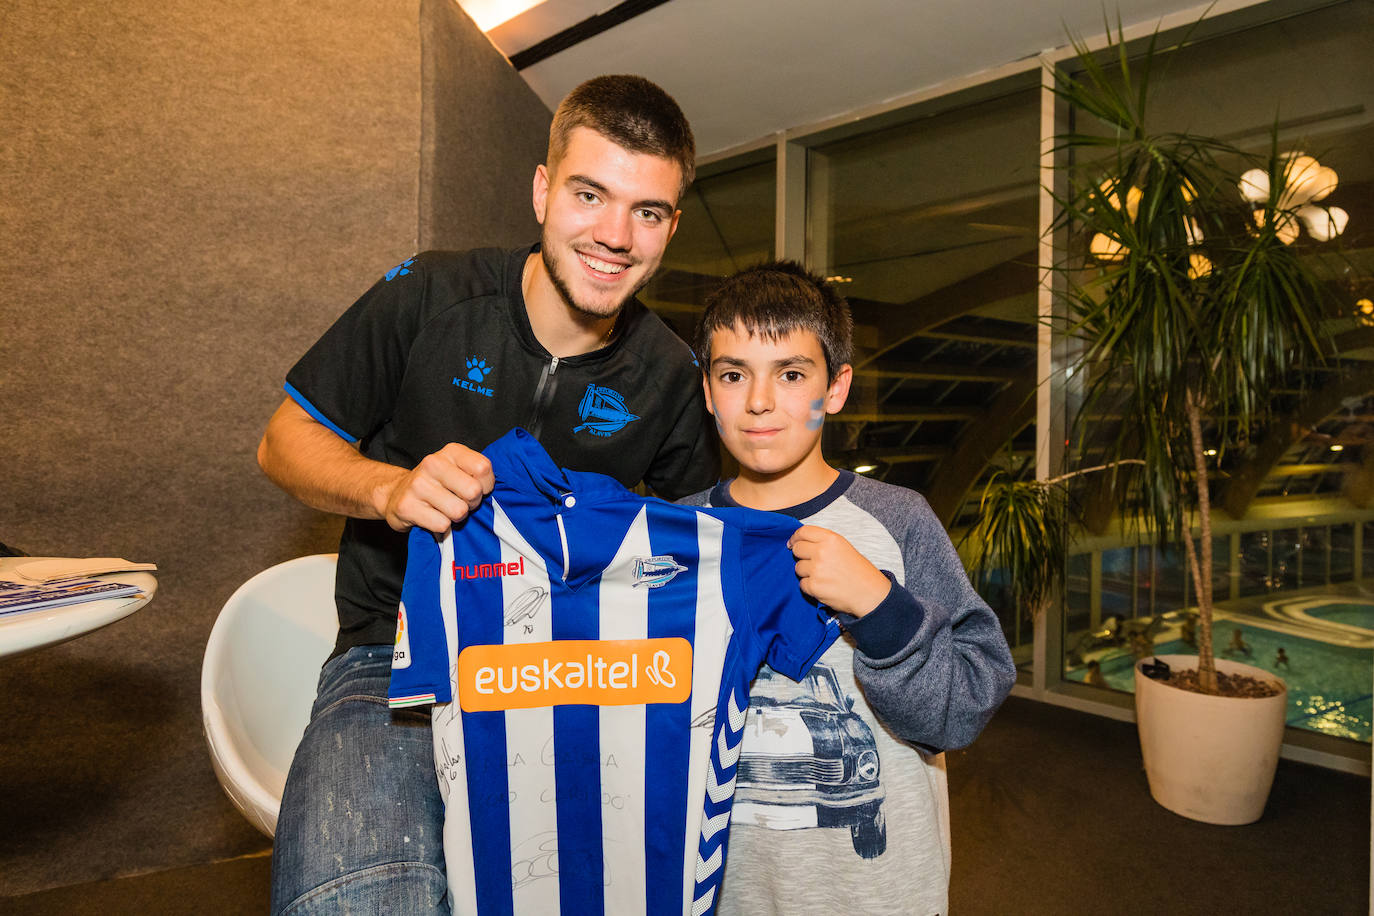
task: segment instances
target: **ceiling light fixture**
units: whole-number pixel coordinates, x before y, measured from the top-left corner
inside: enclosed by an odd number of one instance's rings
[[[1247,171],[1239,178],[1238,187],[1242,198],[1253,205],[1252,217],[1257,228],[1264,229],[1272,219],[1275,234],[1284,245],[1295,243],[1304,228],[1312,240],[1319,243],[1328,242],[1343,234],[1349,222],[1349,214],[1340,207],[1315,205],[1335,191],[1338,185],[1337,172],[1298,150],[1279,156],[1283,187],[1271,205],[1271,183],[1268,171],[1258,168]],[[1143,195],[1141,189],[1131,186],[1123,190],[1118,179],[1107,178],[1099,187],[1102,199],[1134,221]],[[1101,264],[1123,261],[1127,250],[1122,241],[1099,231],[1090,240],[1090,256]],[[1196,252],[1189,255],[1189,277],[1196,279],[1211,273],[1212,265],[1205,255]],[[1204,241],[1200,225],[1193,218],[1186,218],[1184,229],[1189,245],[1200,247]],[[1185,200],[1190,202],[1197,196],[1190,186],[1183,187]]]
[[[546,0],[459,0],[459,4],[484,34],[509,20],[534,7],[542,4]]]
[[[1284,185],[1274,202],[1278,212],[1274,219],[1274,229],[1280,241],[1287,245],[1297,240],[1301,226],[1315,242],[1328,242],[1342,234],[1348,224],[1349,214],[1340,207],[1316,206],[1315,202],[1326,199],[1338,187],[1338,176],[1334,170],[1319,163],[1317,159],[1298,151],[1290,151],[1280,157]],[[1245,172],[1240,178],[1239,189],[1243,198],[1255,205],[1254,218],[1257,226],[1263,228],[1269,219],[1267,213],[1271,198],[1271,178],[1265,170],[1256,168]]]

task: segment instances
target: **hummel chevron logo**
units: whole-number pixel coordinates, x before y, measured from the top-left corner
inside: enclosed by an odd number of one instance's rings
[[[712,801],[718,804],[730,799],[734,793],[736,780],[734,773],[725,784],[719,783],[714,767],[711,767],[708,774],[707,792]]]
[[[717,833],[728,825],[730,818],[730,812],[727,811],[707,819],[703,822],[702,835],[703,839],[709,840]]]
[[[718,740],[717,744],[718,754],[722,769],[728,770],[736,766],[739,759],[742,745],[742,735],[736,735],[733,747],[727,744],[726,730],[723,726],[718,735]]]
[[[711,910],[713,904],[715,893],[715,887],[710,887],[706,893],[694,901],[692,911],[692,916],[703,916]]]
[[[732,691],[729,704],[729,718],[732,731],[739,732],[743,729],[745,716],[745,711],[739,707],[736,694]]]
[[[718,846],[709,859],[703,860],[699,853],[696,871],[696,878],[699,883],[709,878],[714,872],[720,868],[722,857],[722,849]]]

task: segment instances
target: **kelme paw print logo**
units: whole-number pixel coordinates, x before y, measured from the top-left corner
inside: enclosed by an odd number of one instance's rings
[[[487,365],[484,359],[480,359],[474,356],[467,359],[466,364],[468,368],[467,377],[470,380],[477,383],[482,383],[490,373],[493,367]]]
[[[465,364],[466,372],[464,377],[452,376],[452,384],[456,387],[474,393],[487,398],[494,398],[493,388],[485,387],[483,383],[494,367],[477,355],[472,355],[466,359]]]
[[[415,258],[410,258],[385,273],[384,278],[388,282],[399,276],[405,276],[411,273],[409,267],[414,264]]]

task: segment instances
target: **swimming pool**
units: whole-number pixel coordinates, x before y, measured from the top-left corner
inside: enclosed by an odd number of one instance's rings
[[[1308,615],[1324,620],[1374,631],[1374,605],[1360,604],[1346,604],[1337,603],[1316,606],[1307,610]]]
[[[1213,628],[1218,657],[1244,662],[1277,674],[1288,684],[1287,725],[1369,743],[1374,732],[1374,692],[1370,691],[1374,672],[1374,651],[1365,647],[1374,637],[1374,603],[1356,602],[1344,597],[1318,601],[1309,598],[1302,602],[1301,612],[1327,625],[1338,625],[1341,631],[1305,630],[1314,639],[1299,635],[1292,616],[1284,616],[1285,624],[1275,624],[1258,616],[1219,611]],[[1108,688],[1134,693],[1134,659],[1126,648],[1114,648],[1093,656],[1098,660]],[[1156,638],[1155,651],[1162,654],[1195,654],[1196,650],[1178,638],[1178,626],[1171,626]],[[1239,629],[1249,653],[1228,649],[1235,629]],[[1081,666],[1065,672],[1068,679],[1082,682],[1087,668]],[[1278,664],[1278,650],[1283,648],[1288,664]],[[1360,636],[1360,630],[1369,630],[1367,639]]]

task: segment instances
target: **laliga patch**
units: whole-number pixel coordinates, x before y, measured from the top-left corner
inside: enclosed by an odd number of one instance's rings
[[[411,654],[408,631],[407,619],[404,605],[402,602],[398,608],[397,629],[392,664],[393,670],[409,668],[411,662]]]

